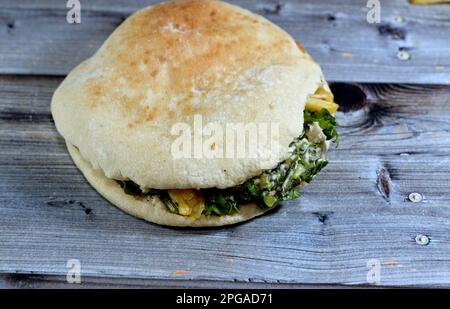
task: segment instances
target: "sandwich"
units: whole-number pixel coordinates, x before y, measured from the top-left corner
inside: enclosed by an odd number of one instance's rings
[[[138,11],[127,19],[112,33],[95,54],[71,71],[54,93],[51,104],[51,110],[57,130],[63,137],[74,163],[93,187],[110,202],[131,215],[160,225],[200,227],[229,225],[248,220],[264,213],[284,201],[299,198],[301,189],[326,166],[329,144],[339,140],[334,115],[338,107],[319,66],[289,34],[263,17],[233,5],[213,0],[175,0],[154,5]]]

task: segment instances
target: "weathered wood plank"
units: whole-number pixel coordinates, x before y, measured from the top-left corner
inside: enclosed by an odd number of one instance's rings
[[[209,280],[185,280],[181,279],[171,280],[157,280],[132,278],[90,277],[83,277],[81,284],[69,284],[65,276],[56,276],[24,274],[0,274],[0,288],[26,289],[41,288],[114,288],[139,288],[143,287],[148,288],[169,288],[173,289],[212,288],[225,289],[229,288],[244,289],[252,288],[261,289],[289,289],[293,288],[298,289],[312,289],[326,289],[339,287],[344,289],[355,288],[373,288],[373,286],[365,285],[354,286],[346,285],[334,285],[322,284],[316,285],[308,284],[286,283],[241,282],[234,281],[232,282]]]
[[[366,2],[358,0],[344,1],[335,0],[321,1],[308,0],[304,1],[288,0],[281,1],[267,0],[235,0],[230,2],[238,4],[255,12],[264,15],[285,29],[302,42],[323,68],[328,79],[336,81],[343,81],[397,83],[423,83],[450,84],[450,5],[414,6],[403,0],[382,1],[381,24],[369,24],[366,20]],[[108,35],[130,14],[136,10],[157,1],[131,1],[117,0],[104,2],[99,0],[82,2],[81,25],[73,25],[66,23],[66,1],[53,0],[35,1],[0,2],[0,73],[25,74],[64,75],[79,62],[93,54]],[[409,60],[400,60],[397,55],[401,49],[407,52],[412,56]]]
[[[0,80],[0,273],[65,277],[67,260],[75,258],[81,261],[82,277],[107,278],[176,282],[199,282],[199,286],[231,286],[238,284],[283,284],[296,286],[306,284],[367,284],[367,260],[374,258],[381,262],[381,286],[450,286],[450,88],[443,86],[410,86],[366,85],[362,87],[369,96],[366,104],[345,104],[345,109],[355,109],[350,113],[337,113],[343,140],[338,149],[331,151],[330,164],[304,192],[300,200],[287,203],[277,210],[257,220],[227,228],[198,230],[165,228],[143,222],[123,213],[101,198],[87,183],[72,163],[61,139],[55,131],[49,112],[51,94],[62,78],[2,76]],[[408,202],[407,197],[410,192],[423,193],[424,201],[420,203]],[[414,238],[420,234],[427,235],[431,242],[424,247],[416,243]]]

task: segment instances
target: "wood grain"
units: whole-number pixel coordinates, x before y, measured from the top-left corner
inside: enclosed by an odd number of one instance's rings
[[[49,111],[49,104],[52,93],[62,78],[52,77],[0,76],[0,273],[4,274],[0,282],[2,286],[21,285],[30,273],[51,282],[56,277],[62,286],[68,259],[80,259],[83,277],[98,280],[123,280],[121,284],[135,284],[191,286],[313,285],[367,285],[368,259],[378,259],[381,264],[381,286],[450,286],[450,86],[384,85],[376,84],[358,85],[368,97],[363,103],[345,102],[347,113],[337,113],[343,142],[331,152],[330,164],[303,193],[301,199],[286,204],[265,216],[247,223],[220,229],[173,229],[153,225],[124,214],[104,200],[91,188],[73,165],[61,139],[55,130]],[[423,194],[423,202],[413,203],[406,199],[411,191]],[[430,238],[429,245],[418,245],[414,239],[420,233]]]
[[[340,81],[398,83],[450,84],[450,42],[449,38],[450,16],[450,5],[415,6],[404,0],[382,1],[381,22],[378,24],[369,24],[366,20],[367,11],[366,1],[354,0],[343,1],[337,0],[320,1],[310,0],[301,1],[293,0],[235,0],[230,2],[240,5],[265,16],[285,29],[303,44],[323,68],[326,76],[329,80]],[[128,16],[136,10],[158,1],[135,0],[131,1],[119,0],[108,1],[94,0],[82,2],[81,24],[75,25],[66,23],[66,2],[58,0],[44,0],[40,1],[24,0],[0,3],[0,73],[9,74],[63,75],[83,60],[92,55],[112,31]],[[400,51],[409,53],[410,60],[402,60],[397,56]]]
[[[212,287],[220,289],[234,288],[239,289],[305,289],[326,289],[335,288],[337,285],[323,284],[276,283],[252,282],[241,282],[237,281],[229,282],[210,280],[188,280],[184,279],[168,280],[128,278],[94,277],[83,277],[81,284],[68,284],[65,276],[22,274],[0,274],[0,288],[26,289],[43,288],[80,288],[84,289],[107,288],[152,288],[157,289],[166,288],[175,289],[210,288]],[[349,285],[340,285],[339,288],[347,289],[356,288],[368,288],[372,289],[377,287],[372,285],[360,285],[356,287]]]

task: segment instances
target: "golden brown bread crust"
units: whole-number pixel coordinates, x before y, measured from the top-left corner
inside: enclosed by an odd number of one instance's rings
[[[281,29],[259,16],[235,8],[222,2],[206,0],[181,0],[156,5],[140,11],[125,21],[123,26],[114,32],[115,39],[107,41],[100,51],[98,60],[103,61],[104,66],[114,66],[115,74],[106,78],[97,78],[86,84],[86,91],[94,98],[90,102],[94,108],[97,104],[107,103],[102,98],[113,90],[121,87],[120,80],[128,80],[127,86],[135,89],[135,94],[124,98],[123,105],[124,110],[138,114],[136,122],[154,121],[165,117],[175,117],[175,111],[167,108],[167,102],[162,100],[151,106],[142,106],[138,105],[145,97],[146,91],[139,91],[151,87],[155,93],[169,89],[172,96],[189,94],[193,88],[199,91],[206,91],[219,86],[225,93],[243,73],[256,66],[269,65],[289,65],[298,61],[300,54],[296,49],[292,39]],[[208,113],[208,109],[194,106],[186,96],[185,100],[178,101],[176,107],[185,115],[192,115],[196,113]],[[101,50],[109,50],[103,58]]]

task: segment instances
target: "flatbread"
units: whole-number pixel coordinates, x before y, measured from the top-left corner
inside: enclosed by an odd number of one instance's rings
[[[162,3],[138,11],[119,26],[96,53],[73,70],[54,93],[51,108],[56,127],[67,142],[77,147],[83,158],[110,178],[133,181],[146,189],[173,189],[228,188],[242,183],[266,170],[274,167],[288,156],[290,142],[303,131],[303,110],[308,96],[324,83],[320,68],[296,43],[287,33],[266,19],[233,5],[211,0],[181,0]],[[228,123],[279,125],[279,135],[275,137],[273,150],[267,151],[267,145],[258,144],[256,153],[265,153],[264,157],[223,158],[175,158],[171,152],[171,147],[179,136],[170,132],[177,123],[184,123],[192,127],[196,115],[201,115],[203,124],[216,123],[225,128]],[[224,154],[226,138],[215,146]]]
[[[266,212],[254,204],[240,205],[240,212],[224,216],[213,216],[196,219],[171,213],[158,197],[137,197],[125,194],[116,180],[131,180],[144,189],[182,189],[227,188],[238,185],[268,169],[274,168],[289,155],[289,143],[303,132],[303,112],[308,96],[322,86],[327,87],[320,68],[299,44],[283,30],[266,19],[236,6],[213,0],[174,0],[151,6],[138,11],[122,23],[110,36],[95,54],[72,70],[55,92],[50,105],[56,128],[64,138],[74,162],[92,186],[110,202],[131,215],[160,225],[203,227],[228,225],[248,220]],[[265,153],[264,157],[205,158],[185,157],[181,158],[173,156],[172,147],[179,136],[171,132],[175,125],[183,123],[193,127],[195,116],[201,116],[203,125],[213,123],[225,128],[228,123],[278,125],[279,132],[274,141],[277,147],[267,150],[267,144],[257,144],[256,153]],[[214,146],[224,153],[226,138]]]

